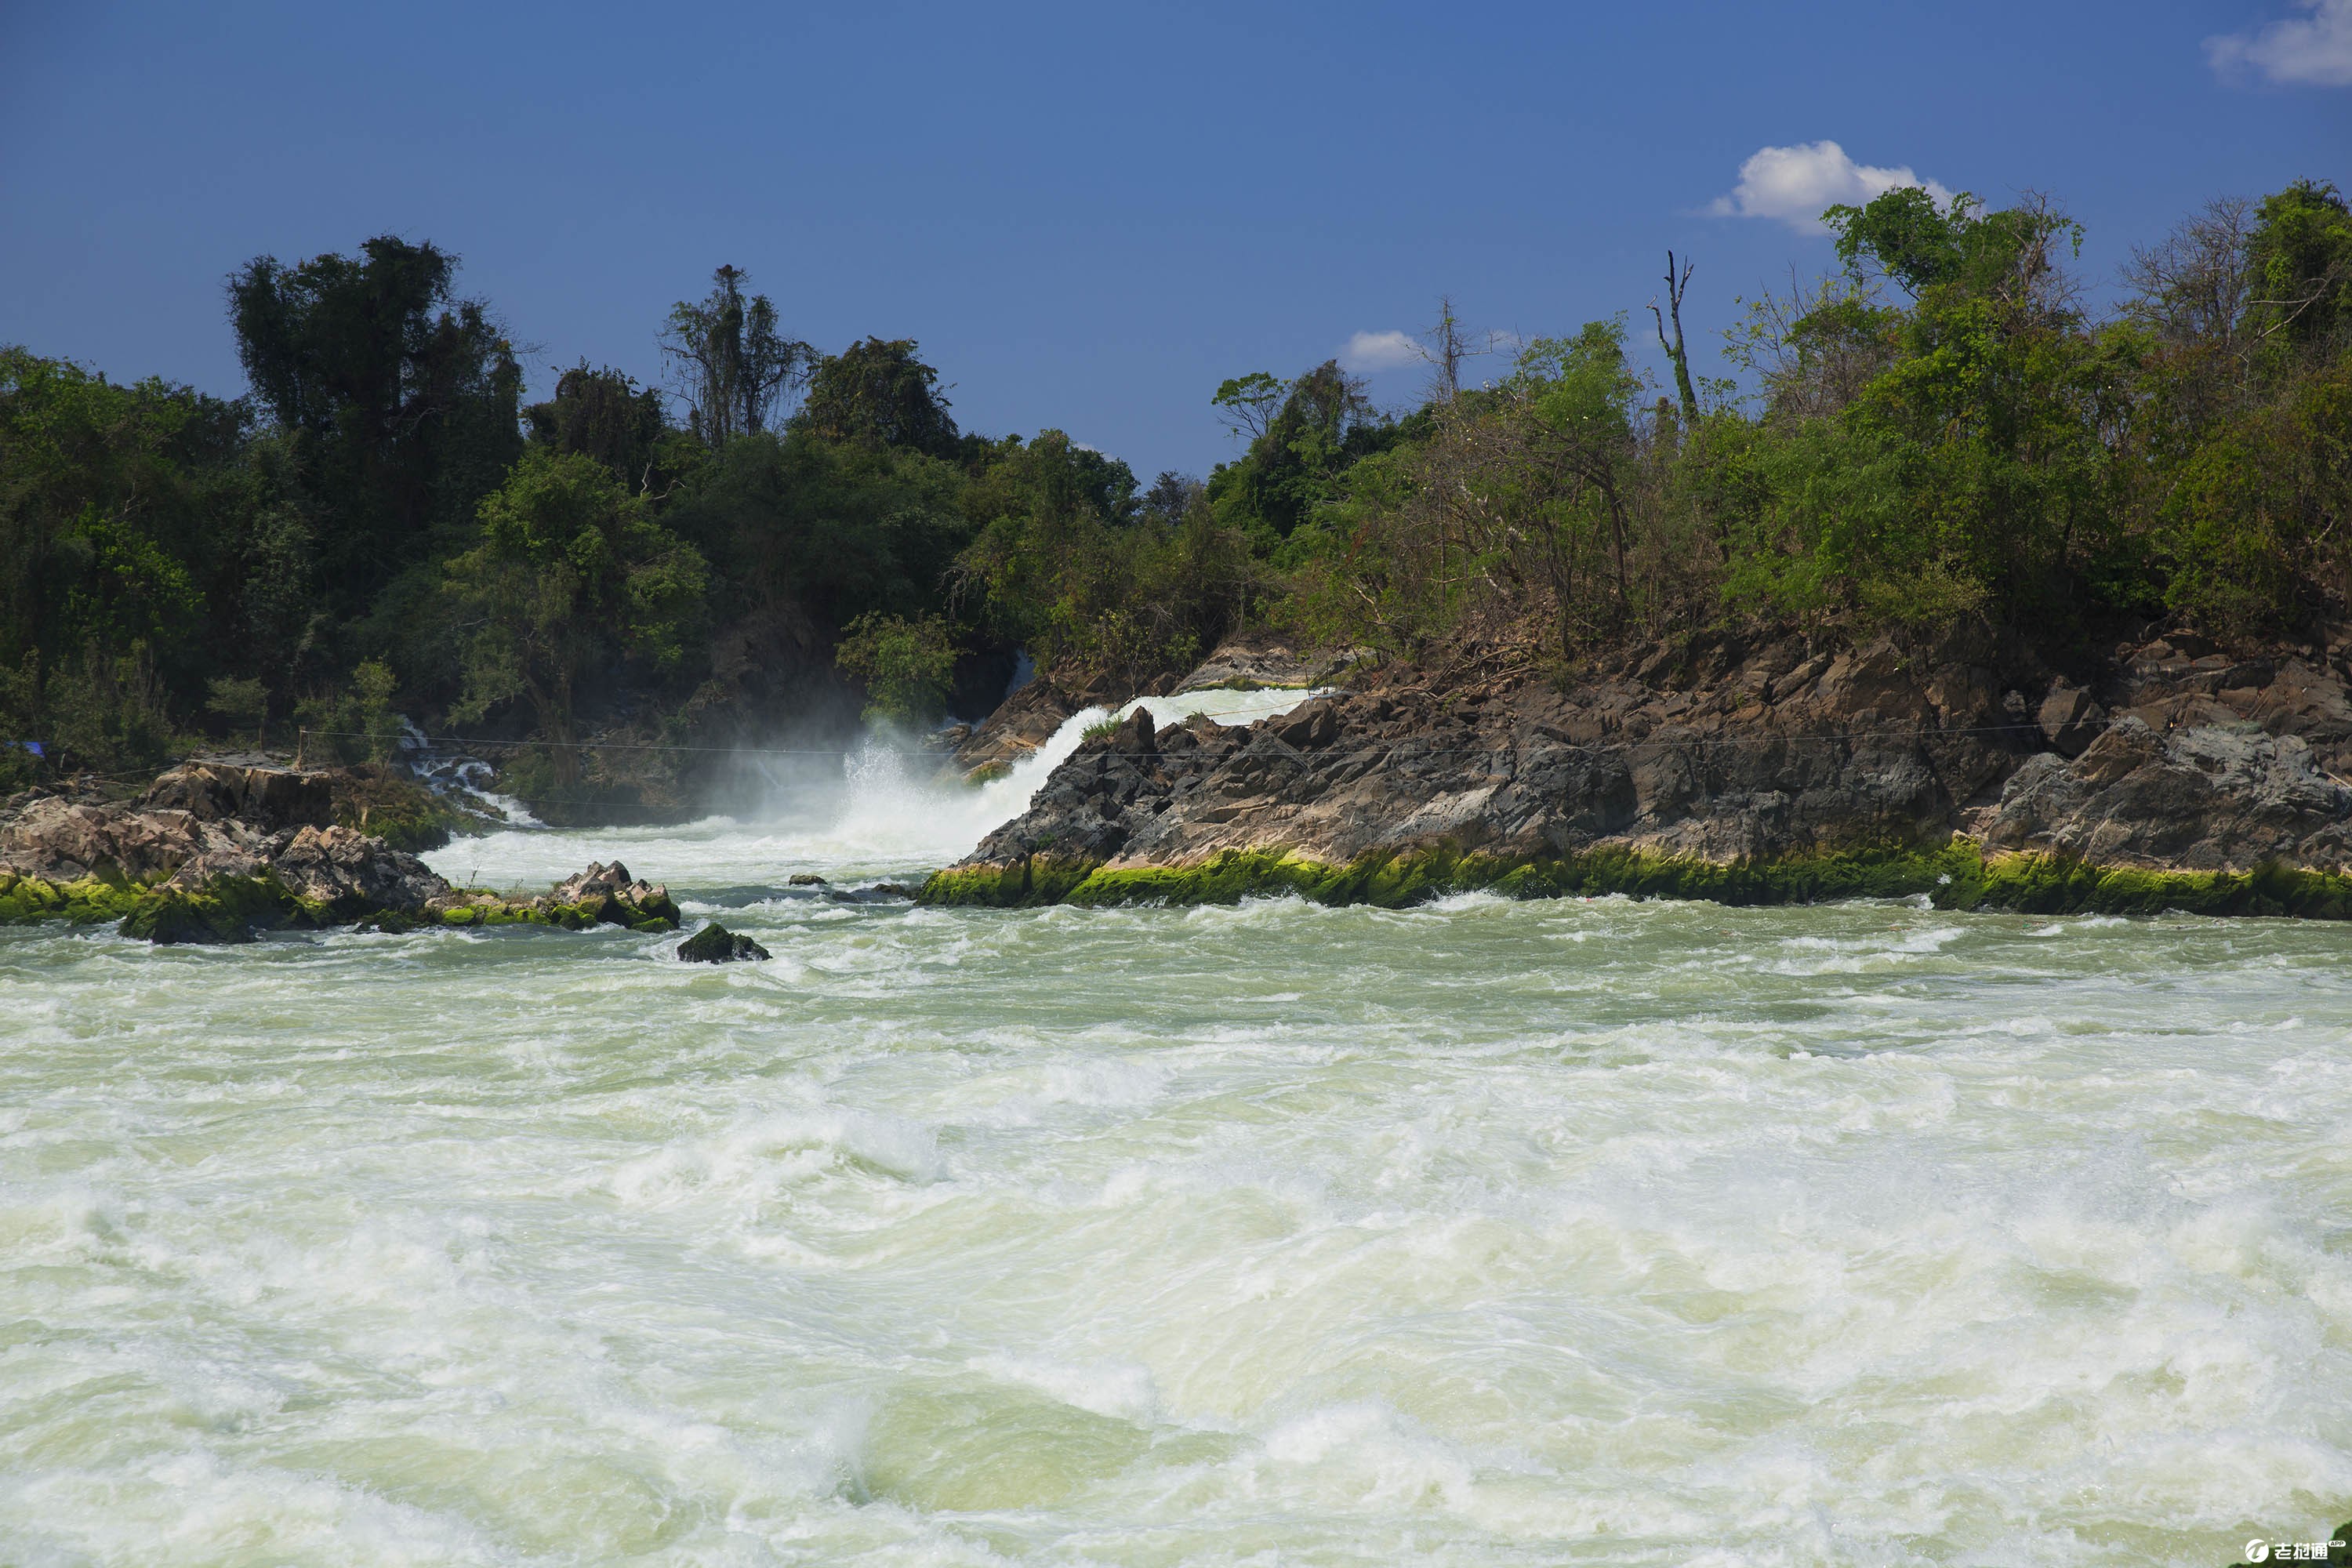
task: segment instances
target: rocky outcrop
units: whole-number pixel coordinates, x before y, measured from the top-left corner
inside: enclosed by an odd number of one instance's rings
[[[953,767],[966,779],[977,783],[995,776],[1042,747],[1068,718],[1089,704],[1087,694],[1050,676],[1039,676],[1013,693],[977,727],[954,739]]]
[[[140,807],[147,812],[179,811],[203,822],[236,821],[264,829],[331,826],[335,821],[332,781],[327,773],[194,761],[163,773],[140,799]]]
[[[52,795],[24,800],[0,826],[0,923],[47,919],[118,921],[123,932],[162,943],[242,942],[266,930],[354,925],[396,930],[434,922],[451,925],[547,924],[580,929],[609,922],[647,931],[676,930],[679,912],[665,889],[632,879],[622,865],[595,865],[533,900],[454,888],[414,856],[376,837],[326,819],[333,805],[324,776],[259,768],[194,764],[167,773],[138,801],[110,804]]]
[[[1262,631],[1250,631],[1226,639],[1175,687],[1177,693],[1216,689],[1251,689],[1289,688],[1305,689],[1332,684],[1368,656],[1368,649],[1320,650]]]
[[[2109,870],[2244,879],[2283,868],[2314,881],[2284,902],[2310,913],[2352,887],[2352,792],[2331,778],[2288,714],[2333,716],[2345,696],[2341,676],[2306,662],[2195,668],[2190,688],[2166,692],[2153,684],[2164,657],[2126,658],[2099,683],[2064,680],[2015,639],[1978,626],[1913,642],[1885,636],[1858,647],[1709,635],[1635,650],[1559,681],[1506,650],[1484,650],[1460,668],[1368,682],[1241,730],[1198,721],[1156,732],[1140,710],[1087,742],[1047,781],[1025,813],[926,886],[928,901],[993,903],[1233,896],[1256,886],[1394,901],[1516,877],[1526,891],[1621,886],[1746,897],[1940,889],[1948,900],[2004,900],[2016,878],[1982,871],[1988,856]],[[2222,702],[2227,721],[2184,728],[2204,701]],[[2217,882],[2184,900],[2200,908],[2234,894]],[[2274,879],[2246,899],[2284,908]],[[2140,717],[2154,705],[2169,735]]]
[[[2202,726],[2161,734],[2127,713],[2070,762],[2053,752],[2030,757],[2007,781],[1999,805],[1975,827],[1988,850],[2039,852],[2102,865],[2158,869],[2245,872],[2270,863],[2340,871],[2352,863],[2352,788],[2322,773],[2303,739]]]

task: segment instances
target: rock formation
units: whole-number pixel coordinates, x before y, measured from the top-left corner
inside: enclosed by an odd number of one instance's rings
[[[679,917],[665,889],[632,879],[622,866],[595,866],[530,901],[454,888],[414,856],[332,819],[331,782],[326,774],[215,763],[192,763],[163,774],[136,801],[110,803],[46,795],[18,801],[0,826],[0,922],[53,918],[79,921],[117,921],[124,932],[163,943],[247,941],[258,931],[289,927],[549,924],[577,929],[610,922],[645,931],[675,930]]]
[[[1856,648],[1712,634],[1639,650],[1565,679],[1486,653],[1456,675],[1443,669],[1364,682],[1241,730],[1200,721],[1157,731],[1139,710],[1058,767],[1024,813],[925,888],[927,901],[994,903],[1230,897],[1258,889],[1400,902],[1461,886],[1509,885],[1520,891],[1687,891],[1738,899],[1930,890],[1946,900],[2138,908],[2161,896],[2187,907],[2352,913],[2352,791],[2328,774],[2352,758],[2352,710],[2341,668],[2304,660],[2246,662],[2184,647],[2185,637],[2126,649],[2090,686],[2064,679],[2017,642],[1981,626],[1912,643],[1885,636]]]

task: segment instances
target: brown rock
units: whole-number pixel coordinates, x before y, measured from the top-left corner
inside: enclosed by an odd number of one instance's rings
[[[2043,736],[2052,748],[2068,758],[2079,757],[2091,743],[2105,723],[2105,713],[2085,689],[2069,686],[2054,686],[2040,706],[2036,718]]]

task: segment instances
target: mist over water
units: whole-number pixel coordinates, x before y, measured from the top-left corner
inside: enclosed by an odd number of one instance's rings
[[[0,929],[0,1563],[2225,1563],[2253,1536],[2308,1540],[2352,1511],[2352,976],[2342,930],[2288,922],[1958,917],[1902,902],[1790,910],[1468,897],[1401,912],[1266,900],[1227,909],[946,912],[785,888],[790,872],[900,879],[953,858],[1025,796],[1017,773],[983,792],[931,790],[877,750],[841,796],[769,821],[595,834],[506,833],[435,856],[445,873],[539,884],[614,853],[776,954],[757,966],[679,965],[673,937],[518,930],[277,938],[240,950],[164,949],[50,928]]]
[[[990,830],[1018,816],[1049,774],[1078,747],[1087,728],[1143,706],[1163,725],[1200,713],[1225,724],[1243,724],[1294,708],[1312,694],[1297,689],[1208,690],[1131,700],[1117,710],[1091,707],[1067,719],[1044,745],[997,778],[974,787],[958,783],[941,754],[892,732],[870,732],[858,748],[839,758],[785,752],[772,763],[775,778],[759,810],[741,817],[723,816],[674,827],[509,832],[461,840],[425,858],[437,872],[461,883],[544,890],[545,884],[619,853],[634,872],[669,885],[675,894],[695,887],[759,888],[803,872],[838,880],[914,879],[968,855]]]

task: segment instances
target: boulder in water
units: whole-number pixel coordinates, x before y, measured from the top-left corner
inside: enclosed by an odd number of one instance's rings
[[[664,886],[633,879],[625,866],[617,860],[608,866],[595,862],[583,871],[555,884],[550,894],[537,903],[553,922],[578,930],[602,923],[620,924],[640,931],[664,931],[677,929],[681,915]]]
[[[722,963],[751,960],[768,960],[772,954],[750,937],[729,931],[721,923],[712,921],[679,946],[677,956],[681,961],[691,963]]]

